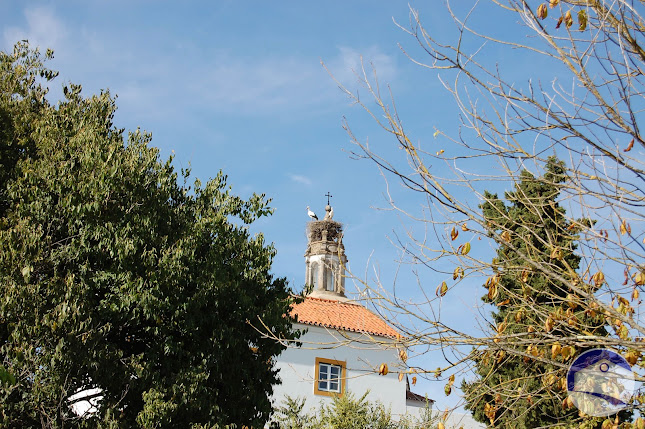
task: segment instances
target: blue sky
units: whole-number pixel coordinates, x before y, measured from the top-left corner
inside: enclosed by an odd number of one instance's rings
[[[446,123],[445,94],[436,78],[424,73],[406,59],[396,43],[414,45],[414,41],[393,23],[393,18],[405,24],[408,19],[408,6],[402,2],[330,2],[314,5],[297,2],[191,2],[181,6],[168,2],[5,2],[0,7],[2,26],[2,49],[7,50],[19,39],[27,39],[34,45],[55,49],[55,59],[48,65],[61,73],[51,90],[52,97],[59,95],[62,82],[82,83],[86,95],[108,88],[117,98],[116,125],[131,130],[139,127],[152,133],[153,144],[161,148],[163,158],[174,152],[177,167],[192,166],[193,176],[205,180],[223,169],[236,193],[246,196],[252,192],[265,193],[272,198],[275,215],[256,226],[279,249],[274,272],[288,278],[293,287],[303,286],[306,206],[324,215],[325,193],[332,192],[336,218],[346,225],[346,243],[353,270],[363,270],[370,253],[383,264],[391,262],[391,247],[385,236],[398,224],[395,218],[371,207],[386,207],[384,182],[375,166],[368,162],[352,160],[347,151],[355,149],[341,125],[344,116],[362,140],[369,139],[371,145],[390,145],[390,139],[376,127],[373,121],[340,91],[328,71],[349,88],[361,90],[353,72],[360,71],[361,60],[376,67],[380,82],[391,86],[406,120],[414,123],[414,134],[420,138],[431,136],[436,125]],[[429,22],[441,22],[434,13]]]
[[[416,41],[393,23],[393,18],[405,27],[410,19],[408,3],[400,1],[253,2],[219,1],[164,2],[160,1],[10,1],[0,3],[1,48],[8,51],[17,40],[27,39],[34,45],[55,50],[55,58],[48,66],[61,72],[51,91],[52,99],[60,95],[63,82],[81,83],[87,96],[107,88],[118,97],[116,125],[130,131],[139,127],[152,133],[154,145],[161,148],[164,159],[174,152],[176,168],[191,166],[193,175],[204,181],[223,169],[236,194],[265,193],[273,199],[274,215],[254,225],[254,231],[262,231],[279,251],[273,268],[276,275],[287,277],[293,289],[300,290],[304,281],[306,205],[322,216],[326,202],[325,193],[331,192],[336,219],[346,225],[345,242],[351,269],[359,274],[379,272],[389,289],[395,276],[397,253],[390,241],[393,230],[402,231],[399,216],[386,209],[385,182],[373,163],[351,159],[348,151],[355,149],[341,125],[345,117],[358,137],[388,154],[395,154],[392,141],[360,107],[353,105],[337,86],[329,73],[349,88],[367,96],[354,75],[361,67],[361,58],[367,66],[373,65],[384,88],[389,85],[396,97],[398,110],[414,140],[440,145],[433,137],[435,127],[456,129],[458,113],[436,74],[411,63],[398,46],[417,54]],[[426,27],[454,41],[454,28],[441,2],[416,3]],[[481,292],[477,283],[444,309],[470,327],[474,322],[474,303]],[[397,192],[398,183],[391,183],[400,204],[417,210],[424,201]],[[399,290],[415,295],[415,278],[403,273],[399,275]],[[445,406],[442,382],[420,387]],[[423,285],[431,294],[440,280],[434,272],[421,272]],[[475,23],[487,23],[491,15],[474,16]],[[464,317],[464,311],[473,311],[472,321]],[[426,366],[433,369],[442,364],[429,361]],[[461,8],[471,2],[459,2]]]

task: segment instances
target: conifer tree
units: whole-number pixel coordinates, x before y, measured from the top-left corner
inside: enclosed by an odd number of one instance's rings
[[[475,371],[478,377],[475,381],[463,385],[467,403],[466,408],[472,411],[476,420],[498,427],[531,428],[570,422],[578,418],[578,411],[567,403],[566,372],[573,356],[581,351],[560,344],[558,340],[584,329],[596,335],[606,335],[602,318],[589,312],[585,313],[578,304],[579,300],[562,282],[555,281],[547,272],[575,272],[579,268],[581,258],[575,254],[576,242],[575,225],[566,220],[563,209],[558,203],[558,198],[565,182],[564,163],[551,156],[547,162],[545,175],[537,178],[526,170],[522,172],[513,192],[506,193],[507,205],[495,195],[486,192],[484,202],[481,206],[490,234],[498,246],[497,255],[492,264],[494,271],[484,285],[488,291],[482,301],[494,306],[491,321],[496,348],[488,348],[475,355]]]

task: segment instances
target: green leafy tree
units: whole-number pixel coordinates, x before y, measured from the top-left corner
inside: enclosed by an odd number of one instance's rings
[[[582,350],[548,341],[546,337],[567,337],[583,332],[595,336],[607,336],[603,316],[584,311],[579,298],[565,283],[543,274],[543,270],[554,272],[567,272],[574,277],[580,266],[581,257],[576,254],[576,226],[566,219],[564,209],[559,206],[558,198],[566,180],[564,163],[552,157],[547,162],[545,175],[537,178],[525,170],[521,172],[515,191],[506,193],[507,205],[495,195],[487,193],[481,207],[490,232],[497,245],[497,257],[492,261],[493,274],[486,282],[487,294],[481,299],[497,308],[492,313],[493,335],[497,336],[496,347],[490,347],[475,355],[476,380],[462,386],[466,396],[466,408],[472,411],[476,420],[500,427],[532,428],[571,422],[578,417],[578,411],[567,406],[566,373],[570,358]],[[545,334],[537,338],[536,331]],[[578,221],[588,225],[590,221]],[[513,405],[501,407],[501,403]]]
[[[392,429],[433,428],[437,427],[438,416],[434,416],[429,402],[418,418],[404,416],[398,421],[393,419],[390,412],[382,403],[369,401],[367,398],[369,391],[360,397],[356,397],[350,393],[339,397],[335,395],[330,403],[322,404],[317,414],[308,414],[302,411],[307,400],[303,398],[292,398],[287,396],[282,406],[277,408],[274,418],[273,427],[283,429]]]
[[[352,428],[379,429],[395,429],[397,426],[392,420],[389,410],[382,404],[378,402],[373,403],[367,400],[368,391],[360,397],[356,398],[350,394],[334,398],[331,404],[321,407],[318,420],[320,429],[348,429]]]
[[[276,407],[275,414],[273,418],[272,427],[276,429],[313,429],[315,426],[315,418],[302,411],[306,403],[306,398],[293,398],[287,395],[282,406]]]
[[[233,195],[222,172],[205,184],[187,185],[189,171],[174,172],[171,159],[161,162],[158,149],[150,146],[151,136],[138,130],[127,135],[113,125],[115,102],[108,92],[85,98],[77,84],[64,87],[65,99],[55,107],[46,100],[46,83],[57,76],[43,65],[43,57],[21,42],[12,53],[0,53],[0,366],[0,427],[189,427],[196,424],[205,427],[231,424],[261,427],[271,413],[271,387],[279,381],[272,362],[285,346],[262,335],[260,327],[267,327],[273,335],[290,340],[298,338],[287,312],[292,301],[285,280],[269,273],[275,249],[265,243],[261,234],[252,236],[247,225],[272,212],[263,194],[245,200]],[[98,411],[79,418],[72,410],[72,394],[97,388]]]

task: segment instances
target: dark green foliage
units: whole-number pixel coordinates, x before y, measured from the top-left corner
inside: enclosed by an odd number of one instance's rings
[[[271,212],[263,195],[254,195],[247,201],[233,195],[222,172],[203,186],[197,179],[193,188],[187,186],[188,172],[182,171],[179,184],[170,160],[161,163],[158,149],[149,146],[150,136],[137,130],[127,137],[111,123],[116,106],[108,91],[84,99],[79,85],[65,87],[66,99],[56,107],[49,105],[38,82],[56,77],[43,66],[41,56],[19,43],[12,54],[0,53],[0,363],[3,373],[0,388],[0,427],[183,427],[234,424],[261,427],[271,412],[269,397],[278,378],[271,362],[285,347],[258,332],[266,325],[276,337],[297,339],[287,316],[291,300],[285,279],[275,279],[268,273],[276,250],[248,232],[248,224]],[[69,395],[86,388],[101,388],[100,412],[79,420],[70,410]]]
[[[437,417],[433,415],[429,404],[422,412],[420,421],[406,416],[399,421],[393,419],[388,409],[379,402],[372,402],[367,399],[369,392],[357,398],[350,393],[340,397],[333,397],[331,403],[322,405],[317,413],[310,415],[303,412],[306,400],[302,398],[295,398],[287,397],[283,405],[276,409],[276,414],[273,419],[272,428],[281,429],[401,429],[424,428],[430,429],[436,427]]]
[[[499,347],[480,351],[475,361],[477,380],[463,385],[467,403],[466,408],[472,411],[475,419],[495,427],[532,428],[573,421],[578,415],[577,410],[563,408],[562,403],[567,395],[561,380],[566,374],[566,367],[570,362],[562,356],[551,356],[551,345],[557,340],[571,335],[581,329],[591,331],[596,335],[606,335],[601,318],[588,317],[578,306],[575,312],[571,305],[571,291],[552,274],[570,273],[568,279],[574,278],[580,265],[580,257],[575,254],[577,236],[572,225],[564,218],[564,209],[558,205],[558,197],[565,182],[563,163],[550,157],[544,177],[537,178],[523,170],[514,192],[505,194],[508,206],[495,195],[487,194],[481,207],[488,226],[498,245],[497,256],[493,261],[494,273],[486,284],[489,293],[483,297],[484,302],[496,305],[491,317],[499,340]]]
[[[303,412],[304,407],[306,402],[306,398],[294,398],[287,396],[282,406],[276,408],[276,413],[273,417],[272,428],[278,429],[301,429],[314,428],[314,417],[310,416]]]
[[[392,421],[389,410],[379,403],[372,403],[367,400],[368,391],[364,395],[359,398],[355,398],[350,394],[343,395],[342,397],[335,397],[330,406],[322,407],[319,414],[319,423],[321,428],[336,429],[348,429],[352,428],[371,429],[394,429],[398,426]]]
[[[302,412],[306,399],[295,399],[287,397],[284,406],[278,409],[275,418],[276,422],[273,426],[282,429],[362,429],[394,429],[398,427],[392,422],[390,412],[380,403],[373,403],[367,400],[368,391],[362,396],[356,399],[351,393],[338,397],[333,397],[331,403],[327,405],[321,405],[319,412],[313,415],[307,415]]]

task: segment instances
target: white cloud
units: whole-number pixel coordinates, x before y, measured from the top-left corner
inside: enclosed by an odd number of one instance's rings
[[[308,177],[302,175],[290,174],[289,173],[289,178],[293,181],[299,183],[309,186],[313,183]]]
[[[269,110],[289,105],[300,106],[310,104],[314,95],[322,89],[320,81],[323,71],[315,62],[305,58],[284,57],[250,58],[229,57],[228,55],[221,55],[216,59],[214,64],[197,77],[192,86],[194,91],[201,94],[205,98],[225,109],[248,111]]]
[[[327,67],[334,75],[337,80],[346,86],[358,80],[363,79],[365,74],[371,81],[374,70],[378,77],[379,81],[383,83],[390,82],[396,78],[397,72],[397,68],[395,58],[382,52],[376,45],[363,50],[359,50],[345,46],[339,47],[339,55],[327,63]]]
[[[31,45],[55,49],[56,63],[49,65],[61,72],[61,81],[70,81],[81,84],[90,92],[96,92],[102,88],[110,88],[112,93],[118,95],[120,109],[126,113],[137,112],[137,117],[147,115],[158,119],[186,115],[198,110],[207,114],[259,115],[266,116],[290,115],[306,112],[313,114],[345,101],[335,82],[321,65],[317,55],[276,55],[269,51],[251,55],[222,49],[207,52],[202,47],[183,39],[177,40],[175,45],[166,46],[164,52],[156,51],[131,33],[103,35],[101,28],[84,25],[77,28],[55,14],[55,10],[45,7],[37,7],[24,10],[24,25],[6,28],[3,33],[5,49],[10,49],[17,40],[28,39]],[[389,82],[396,78],[396,60],[375,46],[362,49],[340,45],[333,56],[323,59],[328,70],[342,83],[353,89],[357,80],[355,73],[360,73],[362,59],[367,69],[373,64],[382,82]],[[55,90],[51,96],[60,96]]]
[[[396,76],[396,64],[394,58],[382,52],[376,47],[370,47],[363,52],[349,47],[339,47],[337,55],[326,62],[327,70],[320,65],[320,60],[312,57],[252,57],[248,58],[220,55],[213,61],[214,65],[192,79],[193,92],[211,103],[214,108],[235,111],[272,114],[278,110],[296,110],[305,107],[319,106],[334,100],[340,100],[335,81],[328,74],[328,69],[339,82],[350,85],[357,80],[355,73],[360,73],[362,60],[369,73],[373,64],[383,82],[393,80]]]
[[[64,44],[67,35],[67,31],[63,23],[54,13],[50,8],[44,7],[35,7],[24,11],[26,26],[25,28],[14,26],[6,28],[3,33],[4,43],[5,48],[9,49],[17,42],[21,40],[28,40],[31,46],[39,46],[43,52],[46,48],[56,48]]]

